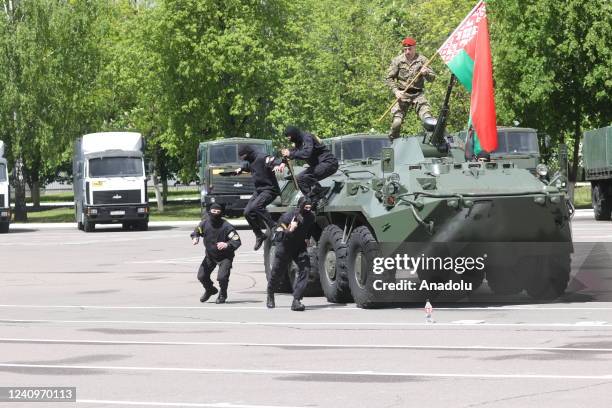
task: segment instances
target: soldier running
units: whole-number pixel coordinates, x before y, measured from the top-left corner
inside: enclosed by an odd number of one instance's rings
[[[301,192],[312,201],[312,205],[316,208],[317,204],[323,197],[324,189],[319,183],[319,181],[334,174],[338,168],[338,160],[320,140],[319,138],[294,126],[288,126],[284,133],[295,146],[295,148],[290,150],[286,148],[281,150],[282,156],[287,159],[297,159],[306,161],[310,166],[295,177]]]
[[[425,80],[432,82],[435,78],[435,74],[433,70],[425,66],[427,63],[427,59],[416,52],[416,41],[410,37],[406,37],[402,42],[403,52],[394,58],[390,64],[385,82],[392,92],[397,100],[391,111],[392,117],[392,123],[389,137],[391,141],[399,137],[401,128],[406,112],[410,108],[414,108],[417,115],[424,122],[430,118],[435,121],[432,116],[430,106],[424,94],[424,84]],[[422,72],[408,90],[406,88],[420,72]]]
[[[274,171],[275,167],[281,164],[281,160],[263,153],[256,153],[254,149],[249,145],[241,145],[238,151],[239,157],[244,162],[241,168],[237,169],[235,173],[247,172],[251,173],[255,187],[255,191],[246,206],[244,212],[245,217],[256,237],[254,249],[256,251],[261,247],[267,236],[262,231],[260,222],[262,221],[269,234],[273,229],[275,224],[266,208],[280,193],[280,189]]]
[[[276,249],[267,289],[267,308],[275,308],[274,288],[278,286],[278,281],[283,274],[287,274],[288,268],[292,261],[296,263],[298,268],[298,273],[293,290],[293,301],[290,310],[297,311],[305,311],[305,306],[301,303],[307,284],[311,266],[307,249],[307,243],[311,235],[311,229],[315,222],[315,217],[312,211],[312,204],[308,198],[301,197],[297,208],[282,215],[277,226],[274,237]]]
[[[229,282],[229,278],[235,251],[239,248],[241,244],[240,237],[233,226],[222,218],[222,208],[219,204],[215,203],[211,205],[209,217],[201,221],[191,235],[193,245],[197,245],[200,237],[202,237],[206,252],[205,257],[200,266],[198,272],[197,277],[203,286],[205,290],[204,294],[200,297],[200,302],[205,302],[213,295],[219,292],[215,287],[210,277],[217,264],[219,266],[217,277],[220,288],[220,293],[215,303],[220,304],[225,303],[227,296],[227,290]]]

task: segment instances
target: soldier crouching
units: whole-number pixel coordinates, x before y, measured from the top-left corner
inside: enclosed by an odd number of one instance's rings
[[[193,245],[197,245],[201,236],[207,253],[198,270],[197,278],[201,283],[205,290],[204,294],[200,297],[200,302],[205,302],[213,295],[219,292],[213,283],[210,277],[214,269],[218,265],[217,279],[219,283],[220,291],[215,303],[220,304],[225,302],[227,298],[227,292],[229,281],[230,273],[235,252],[241,245],[240,237],[233,226],[228,222],[222,218],[222,207],[216,203],[211,205],[209,216],[207,219],[201,221],[191,235]]]

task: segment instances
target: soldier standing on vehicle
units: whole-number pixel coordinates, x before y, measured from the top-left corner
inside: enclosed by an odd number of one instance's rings
[[[211,274],[217,265],[219,266],[217,277],[220,288],[220,292],[216,302],[218,304],[225,303],[227,296],[227,292],[234,254],[241,244],[240,237],[233,226],[222,218],[222,208],[219,204],[215,203],[211,205],[209,217],[201,221],[191,235],[193,245],[197,245],[200,237],[202,237],[206,252],[205,257],[200,266],[198,272],[197,277],[203,286],[205,290],[204,294],[200,297],[200,302],[205,302],[213,295],[219,292],[214,286],[213,282],[210,278]]]
[[[432,82],[435,78],[435,73],[427,65],[427,59],[416,52],[416,41],[410,37],[406,37],[402,42],[403,52],[394,58],[390,64],[385,82],[392,92],[397,100],[391,111],[392,117],[392,123],[389,137],[392,141],[400,136],[401,127],[406,113],[409,108],[414,108],[417,115],[424,122],[436,121],[431,114],[431,108],[424,94],[424,84],[425,80]],[[414,79],[419,75],[409,89],[405,89]]]
[[[291,306],[292,311],[302,311],[306,309],[301,302],[307,285],[311,266],[307,248],[311,233],[311,229],[315,222],[315,217],[312,211],[312,202],[307,198],[301,196],[297,208],[282,215],[277,226],[274,237],[276,249],[267,289],[267,308],[275,308],[274,288],[278,286],[278,281],[283,274],[287,274],[290,265],[292,261],[296,263],[298,268],[298,275],[295,280],[293,291],[294,299]]]
[[[236,170],[236,174],[243,172],[250,172],[254,181],[255,191],[244,209],[244,215],[256,237],[254,249],[256,251],[261,247],[266,238],[261,228],[263,223],[269,235],[274,228],[275,224],[266,208],[280,193],[280,189],[273,169],[280,164],[281,160],[263,153],[256,153],[254,149],[249,145],[241,145],[238,151],[239,157],[244,162],[241,168]]]
[[[284,133],[295,146],[295,148],[290,150],[285,148],[281,150],[282,156],[287,159],[297,159],[306,161],[309,167],[296,176],[296,180],[300,189],[304,195],[310,199],[315,207],[325,191],[318,181],[334,174],[338,168],[338,161],[326,146],[321,142],[319,138],[294,126],[288,126]]]

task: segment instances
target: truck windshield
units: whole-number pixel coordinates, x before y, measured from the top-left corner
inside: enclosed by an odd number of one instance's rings
[[[89,177],[122,177],[124,176],[135,177],[143,176],[143,170],[142,159],[133,157],[107,157],[103,158],[97,158],[89,159]]]
[[[4,182],[7,181],[7,177],[6,166],[4,163],[0,163],[0,182]]]
[[[382,148],[388,146],[390,143],[388,139],[362,139],[360,140],[345,140],[336,142],[335,151],[337,156],[338,154],[342,160],[359,160],[367,158],[380,158],[381,154]],[[342,149],[340,153],[340,148]]]
[[[532,132],[498,132],[498,149],[493,153],[506,154],[535,154],[539,153],[537,134]]]
[[[231,163],[240,163],[237,152],[239,147],[244,144],[220,144],[218,145],[211,145],[209,152],[209,164],[215,165],[219,165]],[[266,153],[266,144],[249,144],[254,149],[256,153]]]

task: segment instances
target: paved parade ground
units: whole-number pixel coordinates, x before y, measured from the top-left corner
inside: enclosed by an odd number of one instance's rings
[[[580,271],[582,279],[573,281],[566,296],[552,303],[534,303],[524,295],[494,303],[481,301],[488,290],[485,284],[469,303],[433,304],[435,324],[426,323],[422,304],[393,309],[361,310],[351,304],[334,306],[321,297],[305,298],[306,312],[290,312],[290,295],[277,295],[277,309],[266,310],[263,251],[253,252],[254,235],[242,229],[243,244],[234,263],[227,305],[200,304],[201,287],[196,279],[196,270],[203,256],[203,245],[191,246],[189,223],[152,223],[149,232],[125,232],[111,226],[87,235],[71,226],[12,225],[11,233],[0,236],[0,386],[33,387],[63,386],[76,388],[78,407],[216,407],[220,408],[305,407],[604,407],[612,401],[612,249],[612,222],[595,222],[590,211],[579,211],[574,220],[574,240],[581,243],[573,259],[573,277]],[[70,407],[75,403],[30,403],[0,402],[1,407]]]

